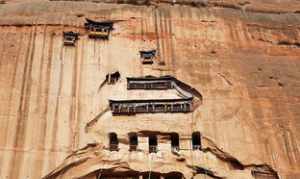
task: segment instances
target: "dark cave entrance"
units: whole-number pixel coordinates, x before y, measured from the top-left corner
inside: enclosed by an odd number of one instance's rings
[[[113,133],[109,133],[109,149],[112,151],[118,151],[118,147],[119,141],[116,133],[112,132]]]
[[[178,172],[172,172],[165,174],[160,173],[156,172],[144,172],[140,173],[135,171],[121,172],[103,171],[98,171],[97,174],[96,179],[182,179],[184,178],[182,173]],[[90,179],[95,179],[93,178],[87,178]]]
[[[138,142],[138,138],[137,133],[133,132],[132,132],[128,134],[129,138],[129,149],[130,151],[134,151],[137,150]]]
[[[201,143],[201,136],[200,132],[193,132],[192,135],[192,149],[195,150],[201,150],[201,146],[202,148]]]
[[[175,152],[178,151],[179,151],[179,135],[176,133],[171,133],[171,137],[170,135],[171,139],[171,151]]]
[[[155,135],[150,135],[149,138],[149,153],[156,153],[157,151],[157,147],[158,143],[157,140],[157,136]]]

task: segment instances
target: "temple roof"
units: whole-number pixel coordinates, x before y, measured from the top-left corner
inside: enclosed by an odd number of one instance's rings
[[[119,93],[119,90],[116,89],[116,90],[112,92],[112,95],[108,97],[109,99],[114,100],[118,100],[116,101],[123,100],[144,100],[155,99],[159,100],[164,99],[170,100],[171,99],[182,99],[183,97],[175,89],[161,90],[141,90],[143,89],[135,90],[126,90],[126,92]]]
[[[115,22],[111,21],[99,21],[101,22],[96,21],[86,18],[87,23],[86,21],[85,26],[92,25],[90,24],[98,26],[109,27],[109,29],[111,29],[112,31],[113,27],[113,23]]]
[[[177,89],[179,89],[179,88],[202,100],[202,96],[200,92],[198,90],[183,82],[174,77],[168,75],[164,76],[157,77],[149,75],[148,76],[140,77],[128,77],[127,79],[128,83],[130,81],[154,81],[165,80],[174,82],[176,85]]]
[[[134,100],[109,100],[109,102],[125,103],[137,103],[152,102],[183,102],[194,99],[192,97],[190,98],[185,98],[169,99],[150,99]]]

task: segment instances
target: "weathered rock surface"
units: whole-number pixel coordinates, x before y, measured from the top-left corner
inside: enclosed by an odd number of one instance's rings
[[[95,178],[97,171],[144,173],[151,171],[164,175],[171,172],[180,172],[187,178],[212,178],[251,179],[253,171],[278,175],[282,179],[300,179],[300,30],[300,2],[296,0],[254,0],[194,1],[190,0],[176,1],[104,1],[100,0],[84,1],[11,0],[0,3],[0,164],[0,178],[6,179],[29,178]],[[203,102],[190,114],[144,114],[132,116],[113,116],[108,109],[108,98],[115,96],[122,96],[127,98],[145,97],[143,92],[130,92],[126,90],[126,76],[171,75],[197,89],[203,95]],[[110,41],[97,41],[89,39],[83,27],[86,17],[97,20],[116,20]],[[139,49],[158,49],[158,57],[152,66],[141,65],[139,57]],[[80,32],[81,36],[75,47],[63,47],[62,32],[70,30]],[[159,153],[148,155],[147,133],[159,134]],[[203,151],[191,151],[191,133],[199,130],[203,136]],[[107,148],[109,132],[116,132],[120,140],[120,151],[111,153]],[[118,70],[121,74],[121,79],[116,85],[105,85],[99,88],[106,74]],[[135,152],[128,152],[128,132],[137,132],[139,136],[139,150]],[[172,131],[179,134],[181,151],[177,154],[171,153],[169,135]],[[168,90],[146,94],[153,97],[172,96],[177,94]]]

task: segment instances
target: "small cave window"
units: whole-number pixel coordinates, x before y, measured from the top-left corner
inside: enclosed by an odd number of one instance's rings
[[[161,175],[158,173],[151,171],[153,172],[146,172],[142,174],[142,178],[145,179],[161,179]]]
[[[103,171],[100,169],[97,174],[97,178],[95,179],[139,179],[140,177],[139,178],[139,173],[135,171],[130,170],[130,171],[118,172],[108,171],[110,170],[106,171]]]
[[[111,151],[118,151],[118,147],[119,141],[116,133],[112,132],[113,133],[109,133],[109,147]]]
[[[201,136],[200,132],[193,132],[192,135],[192,146],[193,150],[201,150]]]
[[[129,135],[129,150],[132,151],[136,151],[137,150],[138,142],[138,138],[137,133],[131,132],[133,133],[129,133],[128,137]]]
[[[174,153],[175,152],[179,151],[179,135],[176,133],[172,133],[171,136],[171,149]]]
[[[169,172],[171,173],[167,173],[164,177],[164,179],[183,179],[183,174],[179,172]]]
[[[149,153],[156,153],[157,151],[157,143],[158,145],[157,140],[157,136],[155,135],[150,135],[149,138]]]

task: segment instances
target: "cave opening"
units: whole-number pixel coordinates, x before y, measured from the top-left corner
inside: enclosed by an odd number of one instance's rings
[[[140,176],[139,172],[131,171],[121,172],[105,171],[99,171],[96,176],[96,179],[137,179],[141,178],[138,176]]]
[[[109,171],[98,171],[96,175],[96,179],[183,179],[184,177],[182,173],[178,172],[170,172],[165,174],[157,172],[152,171],[140,172],[142,173],[135,171],[117,172]]]
[[[145,172],[147,173],[143,173],[142,178],[145,179],[161,179],[161,175],[159,173],[153,172]]]
[[[192,149],[195,150],[201,150],[201,133],[199,132],[193,132],[192,135]]]
[[[169,172],[171,173],[167,173],[164,177],[164,179],[183,179],[183,174],[179,172]]]
[[[138,142],[138,138],[137,133],[133,132],[132,132],[128,134],[129,138],[129,151],[135,151],[137,150]]]
[[[119,141],[116,133],[112,132],[113,133],[109,133],[109,149],[112,151],[118,151],[118,147]]]
[[[157,136],[155,135],[150,135],[149,138],[149,153],[156,153],[157,151],[157,147],[158,143],[157,140]]]
[[[172,152],[180,151],[179,150],[179,135],[176,133],[171,133],[171,148]]]

